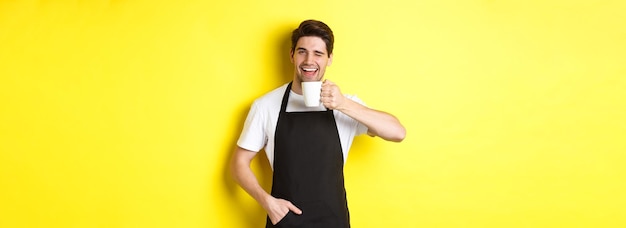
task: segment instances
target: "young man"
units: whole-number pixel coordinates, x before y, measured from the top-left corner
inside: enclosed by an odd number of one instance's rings
[[[328,80],[324,80],[321,89],[321,105],[317,107],[306,107],[303,100],[301,82],[318,81],[323,80],[326,67],[331,64],[334,38],[331,29],[322,22],[308,19],[292,32],[291,61],[295,67],[293,81],[282,86],[255,100],[248,115],[231,162],[231,169],[234,178],[244,190],[252,196],[266,211],[268,215],[266,227],[350,227],[343,175],[343,166],[354,137],[367,132],[371,136],[377,136],[389,141],[401,142],[405,136],[405,130],[397,118],[387,113],[368,108],[355,96],[344,96],[337,85]],[[271,194],[262,189],[250,167],[250,163],[263,147],[273,170],[273,182]]]

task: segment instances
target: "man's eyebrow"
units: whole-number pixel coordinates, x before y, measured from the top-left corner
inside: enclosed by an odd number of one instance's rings
[[[301,50],[305,51],[309,51],[305,48],[301,47],[297,47],[296,50],[299,51]],[[325,52],[323,51],[315,50],[314,52],[318,54],[325,54]]]

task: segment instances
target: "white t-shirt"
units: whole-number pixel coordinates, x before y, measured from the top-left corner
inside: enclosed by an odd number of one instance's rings
[[[275,132],[281,106],[283,96],[288,84],[286,84],[255,100],[252,105],[247,117],[242,131],[237,144],[240,147],[247,150],[257,152],[264,148],[270,164],[273,170],[274,152],[274,142]],[[368,129],[366,126],[337,110],[333,110],[334,115],[342,147],[344,164],[347,160],[348,152],[355,136],[366,133]],[[286,112],[319,111],[323,111],[328,110],[322,105],[315,107],[305,107],[303,96],[290,91]],[[355,96],[345,95],[348,98],[358,103],[363,104],[363,102]]]

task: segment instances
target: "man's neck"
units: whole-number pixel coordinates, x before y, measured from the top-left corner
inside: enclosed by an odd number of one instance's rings
[[[298,80],[295,79],[291,82],[293,82],[291,88],[291,90],[295,93],[299,95],[300,95],[304,94],[302,92],[301,82]]]

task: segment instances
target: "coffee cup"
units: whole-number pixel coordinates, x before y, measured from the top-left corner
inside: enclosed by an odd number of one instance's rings
[[[320,99],[322,82],[320,81],[311,81],[307,82],[301,82],[305,106],[310,107],[316,107],[320,106]]]

